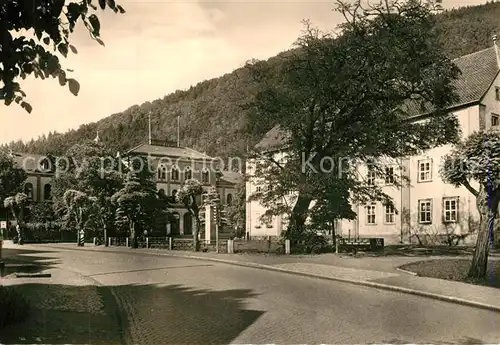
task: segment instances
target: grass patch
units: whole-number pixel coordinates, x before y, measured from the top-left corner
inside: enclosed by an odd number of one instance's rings
[[[30,306],[28,302],[14,287],[10,287],[0,286],[0,328],[12,324],[24,321],[29,314]]]
[[[500,263],[495,260],[489,260],[488,267],[487,278],[483,280],[470,280],[467,276],[471,263],[471,259],[460,259],[451,259],[429,260],[414,262],[400,266],[401,269],[416,273],[420,276],[427,277],[464,282],[474,284],[500,288]]]

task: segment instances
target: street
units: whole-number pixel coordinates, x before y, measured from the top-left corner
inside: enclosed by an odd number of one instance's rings
[[[34,254],[39,258],[51,259],[57,270],[71,273],[74,278],[110,288],[116,302],[112,307],[119,310],[123,342],[139,344],[181,344],[213,343],[217,344],[274,343],[496,343],[500,340],[500,313],[404,294],[341,283],[210,262],[136,254],[62,250],[47,251]],[[82,285],[69,279],[63,285]]]

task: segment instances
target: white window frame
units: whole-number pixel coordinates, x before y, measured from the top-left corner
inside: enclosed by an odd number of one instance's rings
[[[446,223],[456,223],[458,220],[459,198],[460,197],[444,197],[443,200],[443,222]],[[454,209],[452,206],[454,202]],[[451,216],[454,215],[454,217]]]
[[[193,175],[192,176],[193,172],[190,166],[187,166],[184,170],[184,180],[192,179]],[[190,177],[189,178],[185,177],[189,174],[190,174]]]
[[[370,186],[374,186],[376,182],[376,179],[377,175],[375,170],[369,170],[367,174],[367,184]]]
[[[432,175],[433,163],[432,159],[423,159],[418,161],[418,165],[417,170],[418,174],[417,179],[418,182],[431,182],[432,180]],[[429,163],[429,167],[428,171],[427,169],[422,170],[422,166],[426,167],[424,166]],[[422,174],[428,174],[428,176],[424,176],[422,179]]]
[[[256,215],[256,222],[254,227],[258,229],[260,229],[262,226],[262,221],[260,219],[261,215],[262,214],[258,213]]]
[[[395,207],[392,205],[384,205],[384,224],[394,224],[396,223],[395,218]]]
[[[395,170],[393,166],[389,166],[391,167],[385,167],[385,172],[384,177],[386,186],[387,185],[391,185],[395,183]]]
[[[433,214],[433,204],[432,199],[419,199],[418,202],[418,223],[421,224],[432,224]],[[429,220],[422,220],[422,215],[424,212],[429,215]],[[429,205],[429,210],[427,210],[423,211],[422,208],[423,204]]]
[[[162,181],[166,181],[167,179],[167,168],[165,165],[161,164],[158,167],[157,176],[158,180]]]
[[[208,169],[203,169],[201,173],[201,180],[202,184],[208,184],[210,181],[210,173]],[[205,178],[206,175],[206,180]]]
[[[492,128],[496,128],[500,126],[500,115],[495,113],[491,113],[490,124]],[[495,117],[497,124],[495,125],[493,125],[493,120]]]
[[[367,205],[365,206],[366,214],[366,224],[369,225],[376,225],[376,205],[374,204],[370,204],[372,205]]]
[[[180,170],[178,166],[174,165],[171,170],[170,173],[170,180],[173,181],[179,181],[180,179]],[[174,171],[176,172],[174,177]]]

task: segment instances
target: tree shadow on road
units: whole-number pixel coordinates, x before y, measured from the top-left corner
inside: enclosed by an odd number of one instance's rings
[[[191,289],[187,287],[176,285],[165,286],[151,285],[127,285],[106,287],[90,285],[86,286],[74,286],[36,283],[32,284],[16,285],[15,288],[27,298],[33,307],[31,316],[21,324],[11,325],[0,330],[0,343],[7,344],[49,343],[54,344],[82,343],[105,344],[131,343],[136,344],[225,344],[232,342],[243,331],[256,321],[265,312],[245,309],[245,300],[256,296],[249,290],[228,290],[220,291]]]
[[[46,251],[28,250],[20,248],[18,249],[4,248],[2,251],[2,255],[5,266],[4,276],[7,276],[16,273],[39,273],[53,267],[60,262],[60,260],[49,258],[45,256],[36,256],[39,254],[47,255],[47,253],[53,253],[50,251]]]

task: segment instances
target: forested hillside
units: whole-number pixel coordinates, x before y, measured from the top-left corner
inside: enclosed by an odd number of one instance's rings
[[[120,113],[114,114],[98,122],[83,125],[77,130],[72,130],[64,134],[52,133],[27,143],[14,142],[7,145],[13,150],[23,152],[60,155],[68,148],[81,140],[95,138],[97,128],[101,138],[115,151],[123,151],[148,139],[148,111],[152,111],[153,135],[155,139],[176,140],[176,130],[177,116],[181,115],[181,145],[191,147],[212,155],[226,157],[232,155],[240,155],[245,152],[247,145],[254,145],[265,133],[265,127],[262,133],[249,133],[246,129],[246,118],[251,115],[245,106],[251,99],[252,90],[259,86],[252,82],[244,67],[221,77],[201,82],[185,91],[177,91],[163,98],[139,105],[134,105]],[[453,58],[492,46],[492,34],[500,34],[500,3],[496,2],[483,5],[458,9],[439,14],[437,29],[448,55]],[[279,63],[279,56],[267,61],[272,64]]]

